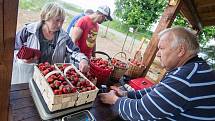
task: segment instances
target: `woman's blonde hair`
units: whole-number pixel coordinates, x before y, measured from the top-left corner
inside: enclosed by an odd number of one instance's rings
[[[61,6],[56,3],[50,3],[46,4],[42,9],[41,14],[41,21],[45,21],[49,20],[54,17],[62,17],[60,18],[65,19],[65,11]]]

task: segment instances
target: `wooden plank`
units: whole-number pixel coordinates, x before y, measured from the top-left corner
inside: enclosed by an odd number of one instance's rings
[[[16,91],[10,92],[10,101],[18,99],[30,97],[31,99],[31,94],[29,90],[27,89],[28,90]]]
[[[11,79],[13,52],[14,46],[14,42],[16,27],[17,18],[18,6],[18,0],[0,0],[0,11],[1,16],[0,19],[1,33],[0,31],[2,37],[0,39],[0,54],[1,52],[0,58],[1,56],[0,63],[0,98],[1,96],[0,105],[0,116],[2,121],[4,121],[8,120],[9,110],[8,106],[9,102],[9,95]],[[3,31],[2,29],[3,27]]]
[[[0,0],[0,50],[0,58],[3,58],[3,53],[2,54],[1,52],[3,52],[2,50],[4,49],[2,48],[1,48],[3,45],[3,0]],[[0,60],[0,69],[4,67],[2,66],[3,64]]]
[[[196,3],[197,9],[207,8],[206,7],[214,6],[215,4],[214,0],[194,0],[195,5]]]
[[[144,53],[143,60],[143,61],[146,65],[146,69],[143,74],[142,76],[146,76],[147,73],[155,57],[158,50],[157,48],[158,42],[158,33],[163,30],[171,26],[173,21],[174,21],[175,18],[177,13],[178,13],[181,7],[182,3],[182,1],[181,0],[174,6],[170,6],[172,5],[167,6],[166,9],[165,9],[163,14],[155,31],[152,36],[151,40],[148,45]]]
[[[12,118],[13,120],[14,121],[29,120],[33,118],[33,117],[37,117],[37,120],[40,119],[39,115],[37,111],[35,106],[31,106],[27,107],[21,109],[13,110]]]
[[[16,91],[29,89],[29,84],[28,83],[25,83],[21,84],[13,84],[11,87],[10,91]]]
[[[14,100],[12,100],[10,101],[10,105],[13,111],[14,110],[20,109],[32,106],[34,106],[33,99],[30,97],[26,97],[28,98],[22,98]]]
[[[200,13],[199,16],[201,17],[202,21],[215,18],[215,11],[211,11],[211,12],[204,13]]]

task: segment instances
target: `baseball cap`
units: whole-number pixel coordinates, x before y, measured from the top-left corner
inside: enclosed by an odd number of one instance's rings
[[[97,11],[101,12],[102,14],[106,15],[107,19],[111,21],[113,20],[111,16],[110,15],[111,11],[110,13],[110,8],[108,6],[104,5],[105,6],[99,6],[97,9]]]

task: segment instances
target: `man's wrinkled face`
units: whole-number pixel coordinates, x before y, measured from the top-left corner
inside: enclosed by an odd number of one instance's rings
[[[156,55],[160,60],[161,66],[165,68],[167,71],[172,69],[176,67],[178,63],[180,58],[178,56],[178,49],[171,46],[172,40],[169,39],[173,39],[169,33],[167,33],[163,35],[160,39],[158,45],[158,51]]]
[[[50,31],[54,31],[53,32],[60,30],[60,27],[61,29],[65,18],[63,17],[57,16],[59,17],[54,17],[46,21],[46,23],[49,27]]]

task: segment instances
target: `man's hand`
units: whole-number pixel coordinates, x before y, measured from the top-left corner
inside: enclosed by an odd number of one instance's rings
[[[89,70],[89,65],[87,60],[83,59],[82,59],[79,64],[79,70],[84,73],[88,72]]]
[[[127,91],[122,91],[119,87],[113,86],[110,87],[110,88],[115,91],[116,95],[120,97],[127,96]]]
[[[106,104],[111,104],[111,105],[115,104],[118,98],[118,96],[116,96],[116,94],[114,90],[109,91],[111,92],[105,93],[100,93],[99,96],[101,101]]]

